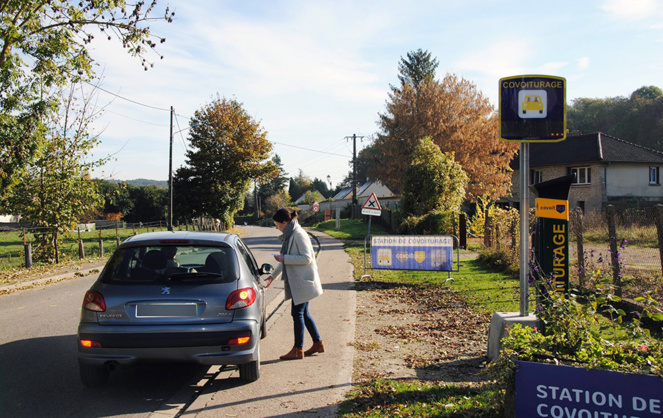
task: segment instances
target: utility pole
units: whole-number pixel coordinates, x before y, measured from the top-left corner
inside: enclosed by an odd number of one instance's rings
[[[173,151],[173,121],[174,109],[171,105],[170,112],[170,141],[169,164],[169,183],[168,181],[169,189],[169,198],[168,229],[169,231],[173,231],[173,171],[172,167]]]
[[[352,161],[353,167],[352,190],[353,194],[352,201],[353,209],[352,213],[353,217],[356,216],[356,207],[358,203],[357,200],[357,169],[356,146],[356,141],[358,138],[361,140],[365,137],[361,136],[358,136],[354,133],[351,137],[348,136],[344,138],[348,139],[352,138],[353,142],[353,157]]]

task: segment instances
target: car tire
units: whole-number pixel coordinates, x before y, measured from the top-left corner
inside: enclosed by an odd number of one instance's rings
[[[97,387],[102,386],[107,383],[110,375],[110,370],[104,366],[97,366],[86,364],[79,362],[79,367],[80,377],[82,382],[84,386],[89,387]]]
[[[252,361],[247,363],[238,365],[240,379],[246,382],[253,382],[257,380],[260,376],[260,357],[258,354],[258,358],[256,361]],[[255,348],[259,350],[259,347]]]

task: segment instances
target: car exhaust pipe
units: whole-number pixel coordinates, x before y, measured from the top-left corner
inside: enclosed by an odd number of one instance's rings
[[[106,369],[110,372],[111,372],[115,371],[118,367],[118,363],[115,361],[109,361],[104,364],[104,365]]]

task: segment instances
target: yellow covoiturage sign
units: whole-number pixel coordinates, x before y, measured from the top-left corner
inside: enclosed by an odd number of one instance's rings
[[[541,198],[537,198],[535,202],[535,216],[541,218],[558,219],[568,221],[569,219],[568,200],[564,200]]]

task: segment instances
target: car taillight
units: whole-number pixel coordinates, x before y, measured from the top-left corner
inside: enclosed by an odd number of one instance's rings
[[[84,347],[89,348],[101,348],[101,343],[96,341],[90,340],[80,340],[80,344]]]
[[[250,306],[255,302],[256,298],[256,291],[252,288],[243,288],[245,289],[240,289],[233,292],[229,295],[226,301],[226,309],[231,310],[244,308]]]
[[[105,300],[102,294],[94,290],[90,290],[85,293],[83,304],[83,308],[90,311],[103,312],[106,310]]]
[[[250,336],[244,336],[246,337],[241,337],[233,338],[228,341],[227,345],[241,345],[245,344],[249,342],[251,338]]]

